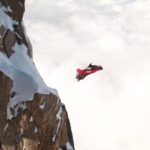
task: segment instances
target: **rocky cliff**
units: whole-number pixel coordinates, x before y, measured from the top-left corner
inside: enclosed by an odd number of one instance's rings
[[[25,0],[0,0],[0,150],[74,150],[74,146],[72,134],[70,124],[65,106],[61,102],[56,90],[52,88],[47,87],[38,72],[33,62],[32,57],[32,48],[28,38],[26,34],[22,19],[25,8],[24,6]]]

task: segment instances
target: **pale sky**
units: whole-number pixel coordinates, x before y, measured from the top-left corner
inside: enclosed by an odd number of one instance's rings
[[[26,0],[26,9],[24,21],[28,35],[33,46],[34,62],[47,85],[57,89],[63,103],[65,104],[68,111],[74,137],[76,150],[150,150],[150,1],[148,0]],[[78,83],[75,78],[77,67],[85,68],[90,62],[103,66],[104,70],[91,75]]]

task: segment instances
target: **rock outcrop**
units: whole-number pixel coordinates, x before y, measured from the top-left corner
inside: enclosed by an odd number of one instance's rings
[[[64,105],[61,102],[56,90],[46,86],[38,72],[33,62],[32,57],[32,47],[28,38],[26,34],[22,19],[25,8],[24,6],[25,0],[0,0],[0,150],[74,150],[74,146],[71,128],[67,112]]]

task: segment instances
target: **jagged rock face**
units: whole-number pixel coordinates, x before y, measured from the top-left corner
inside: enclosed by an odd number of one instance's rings
[[[61,150],[59,149],[66,150],[71,150],[73,147],[73,141],[68,118],[64,105],[62,105],[58,98],[52,94],[51,95],[35,94],[34,99],[32,102],[27,102],[27,109],[22,112],[19,113],[17,117],[12,119],[12,120],[7,121],[3,129],[2,145],[2,149],[5,150]],[[67,149],[67,144],[71,147]]]
[[[69,121],[67,112],[64,105],[61,102],[58,95],[56,90],[51,88],[47,87],[40,76],[32,60],[32,48],[28,38],[27,38],[23,24],[22,19],[24,11],[24,0],[0,0],[0,67],[0,132],[0,149],[3,150],[74,150],[74,146],[71,129]]]
[[[0,42],[1,46],[0,47],[0,51],[2,51],[6,53],[9,58],[13,52],[12,47],[15,43],[16,42],[19,44],[24,43],[28,48],[28,53],[31,58],[32,56],[32,48],[30,43],[28,39],[24,30],[23,23],[22,24],[22,19],[24,11],[24,0],[0,0],[1,8],[1,13],[3,18],[0,19],[1,24],[0,31]],[[8,21],[8,18],[11,22],[12,20],[12,24],[11,25],[4,22],[4,18],[5,16],[5,20]],[[9,21],[8,23],[10,23]],[[4,13],[6,14],[3,14]]]

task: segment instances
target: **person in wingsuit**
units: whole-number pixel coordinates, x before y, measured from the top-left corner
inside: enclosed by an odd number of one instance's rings
[[[79,81],[85,78],[86,76],[101,70],[103,70],[102,66],[96,65],[92,65],[92,63],[90,63],[88,67],[84,69],[80,69],[80,68],[77,69],[77,73],[76,77],[78,81]]]

